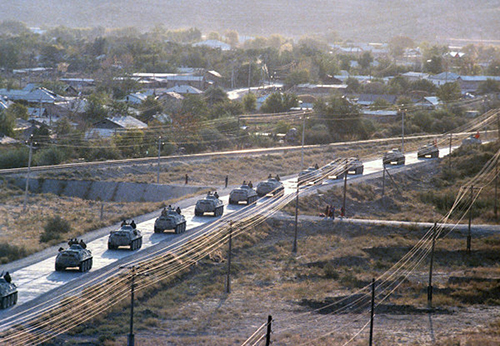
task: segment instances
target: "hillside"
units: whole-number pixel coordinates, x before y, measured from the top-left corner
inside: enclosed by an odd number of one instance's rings
[[[408,35],[416,40],[443,41],[450,39],[493,40],[498,39],[500,8],[500,3],[495,0],[474,1],[470,0],[424,0],[417,2],[406,0],[311,0],[306,2],[295,0],[246,1],[238,0],[227,1],[219,0],[190,0],[186,1],[174,0],[80,0],[76,1],[58,0],[14,0],[3,3],[0,20],[19,20],[30,26],[49,27],[60,25],[71,27],[137,27],[141,29],[149,29],[155,25],[162,24],[168,29],[196,27],[205,32],[232,29],[242,34],[256,36],[277,33],[291,37],[299,37],[303,35],[333,31],[339,33],[341,38],[362,41],[386,41],[395,35]]]

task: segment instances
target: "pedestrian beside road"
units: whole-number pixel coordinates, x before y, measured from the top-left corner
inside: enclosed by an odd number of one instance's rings
[[[330,207],[331,206],[327,205],[325,211],[324,216],[325,214],[325,218],[328,218],[330,214]]]
[[[333,221],[335,218],[335,206],[331,205],[333,206],[330,206],[330,216]]]
[[[189,179],[188,174],[185,174],[185,183],[187,186]]]

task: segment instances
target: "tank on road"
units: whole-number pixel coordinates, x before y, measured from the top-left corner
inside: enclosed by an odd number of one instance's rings
[[[417,157],[420,158],[435,158],[439,157],[439,150],[437,146],[433,143],[429,143],[419,148],[417,152]]]
[[[398,149],[392,149],[384,154],[383,159],[383,165],[392,164],[400,165],[405,164],[405,157],[403,153]]]
[[[195,208],[195,216],[202,216],[206,213],[213,213],[213,216],[220,216],[223,214],[224,208],[223,202],[216,196],[210,193],[208,193],[206,197],[197,201]]]
[[[85,272],[91,269],[92,265],[93,257],[91,251],[84,248],[85,244],[74,239],[69,242],[70,247],[68,249],[64,249],[60,248],[59,252],[56,258],[55,265],[55,271],[62,271],[68,268],[78,268],[80,272]]]
[[[173,209],[168,208],[163,210],[161,215],[155,220],[154,229],[154,233],[160,233],[166,230],[174,230],[175,234],[182,233],[186,231],[186,221],[185,217]]]
[[[18,298],[18,294],[16,285],[11,282],[10,274],[6,273],[3,277],[0,277],[0,308],[5,309],[16,304]]]
[[[258,198],[257,192],[252,188],[245,184],[246,185],[242,185],[238,188],[234,189],[230,192],[229,199],[229,204],[239,204],[240,202],[244,202],[248,205],[252,204],[256,202]]]
[[[283,193],[284,189],[283,183],[282,183],[275,178],[269,178],[265,181],[261,181],[263,182],[258,183],[256,191],[258,195],[258,196],[262,197],[268,195],[272,195],[274,196]]]
[[[120,247],[129,247],[131,251],[138,249],[142,247],[142,235],[141,231],[135,228],[130,225],[123,225],[120,229],[115,231],[111,231],[108,240],[108,250],[114,250]]]

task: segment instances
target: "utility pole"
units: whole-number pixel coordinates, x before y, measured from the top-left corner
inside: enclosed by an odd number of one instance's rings
[[[272,317],[270,314],[268,317],[267,329],[266,338],[266,346],[270,346],[270,338],[272,330],[271,331]]]
[[[346,213],[346,194],[347,182],[348,164],[348,160],[346,157],[345,163],[344,178],[343,197],[343,201],[341,215],[344,217]]]
[[[158,163],[157,180],[157,184],[161,183],[160,182],[160,161],[161,143],[161,136],[159,136],[158,139]]]
[[[494,208],[495,220],[498,221],[498,209],[497,205],[498,193],[498,157],[497,160],[495,168],[495,191]]]
[[[134,341],[133,326],[133,321],[134,301],[135,277],[136,273],[135,272],[135,266],[132,266],[131,281],[131,300],[130,321],[130,332],[128,336],[128,339],[127,346],[134,346],[135,340]]]
[[[405,153],[404,144],[404,125],[405,111],[407,110],[403,109],[402,112],[402,151],[403,155]]]
[[[302,140],[301,157],[301,171],[303,170],[304,164],[304,149],[305,131],[305,111],[303,114],[303,118],[302,135]]]
[[[470,197],[469,216],[468,228],[467,245],[467,251],[466,249],[467,254],[470,254],[471,252],[471,229],[472,215],[473,195],[473,185],[471,185],[470,189],[471,193]]]
[[[371,313],[370,326],[369,345],[372,346],[373,342],[373,329],[374,315],[374,311],[375,305],[374,307],[375,295],[375,278],[373,278],[372,281],[372,287],[371,306]]]
[[[383,177],[382,186],[382,198],[384,197],[385,193],[385,173],[386,171],[385,164],[383,164],[383,175],[382,179]]]
[[[229,231],[229,235],[228,254],[227,276],[226,285],[226,293],[230,294],[230,277],[231,263],[232,243],[232,221],[230,221]]]
[[[298,216],[299,196],[299,183],[297,183],[296,193],[296,197],[295,216],[295,226],[294,239],[292,253],[296,254],[297,252],[297,247],[298,227]]]
[[[237,149],[240,149],[240,116],[238,116],[237,119],[237,129],[236,133],[237,139],[236,138],[237,142]]]
[[[449,148],[449,159],[448,164],[449,162],[449,169],[451,172],[451,161],[452,145],[452,135],[453,137],[452,133],[450,133]]]
[[[249,59],[248,77],[248,93],[250,93],[251,89],[251,63]]]
[[[29,151],[28,168],[26,180],[26,184],[25,191],[23,207],[23,211],[26,211],[27,205],[28,194],[31,165],[32,158],[33,142],[33,134],[31,134],[29,140]]]
[[[429,277],[429,281],[427,291],[428,294],[427,299],[428,308],[431,309],[432,307],[432,296],[433,292],[432,281],[433,266],[434,256],[435,243],[437,231],[437,223],[435,223],[433,229],[432,243],[430,260]]]

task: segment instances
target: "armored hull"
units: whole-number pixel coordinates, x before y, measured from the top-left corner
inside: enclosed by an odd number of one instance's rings
[[[224,208],[223,202],[219,199],[212,195],[208,195],[202,199],[197,201],[195,208],[195,216],[202,216],[206,213],[213,213],[214,216],[220,216],[223,214]]]
[[[383,165],[392,164],[400,165],[405,164],[405,157],[403,153],[397,149],[392,149],[392,150],[385,153],[383,157]]]
[[[7,281],[4,277],[0,278],[0,307],[1,309],[5,309],[17,303],[18,295],[17,288],[15,284],[8,282]]]
[[[141,248],[142,244],[142,233],[138,230],[129,225],[123,225],[119,230],[115,231],[111,231],[108,240],[108,249],[113,250],[117,249],[120,247],[129,247],[132,251]]]
[[[184,216],[179,214],[173,210],[169,210],[165,213],[155,220],[154,231],[156,233],[160,233],[166,230],[171,230],[173,229],[176,234],[181,233],[186,231],[186,220]]]
[[[275,195],[282,193],[284,191],[284,187],[282,183],[276,179],[274,178],[270,178],[265,181],[258,183],[256,191],[258,196]]]
[[[419,158],[425,158],[427,157],[431,158],[435,158],[439,157],[439,150],[437,146],[431,143],[423,146],[418,149],[417,156]]]
[[[252,188],[251,188],[247,185],[243,185],[239,188],[233,189],[230,194],[229,199],[229,204],[239,204],[240,202],[244,202],[249,205],[250,204],[252,204],[256,202],[258,198],[257,192]]]
[[[93,257],[90,250],[85,249],[81,245],[77,244],[72,244],[68,249],[60,251],[56,258],[55,267],[55,271],[62,271],[68,268],[78,268],[80,272],[85,272],[91,269]]]

